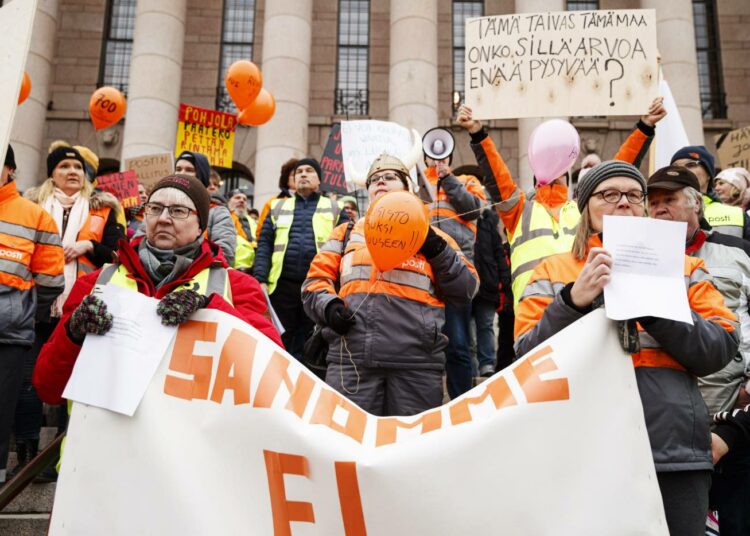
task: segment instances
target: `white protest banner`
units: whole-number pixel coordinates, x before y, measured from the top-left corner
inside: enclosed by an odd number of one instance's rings
[[[723,169],[737,167],[742,167],[750,170],[750,127],[744,127],[733,131],[719,135],[715,139],[719,161]]]
[[[171,152],[160,153],[129,158],[124,161],[123,170],[131,170],[135,171],[139,182],[143,183],[147,189],[155,185],[160,179],[173,173],[174,165],[174,158]]]
[[[4,161],[16,110],[18,103],[18,98],[31,39],[34,17],[38,0],[14,0],[0,8],[0,34],[3,43],[0,47],[0,161]]]
[[[661,78],[659,85],[660,94],[664,99],[663,105],[668,114],[659,123],[652,146],[653,149],[649,172],[651,174],[657,170],[670,165],[672,155],[681,148],[690,145],[680,114],[669,85],[665,79]]]
[[[568,115],[581,116],[604,115],[640,115],[646,111],[651,101],[658,95],[655,10],[607,10],[534,13],[472,18],[466,20],[465,77],[465,101],[477,119],[537,117]]]
[[[74,404],[50,526],[50,535],[107,534],[203,535],[208,534],[299,535],[439,535],[546,534],[667,535],[667,531],[632,363],[619,347],[614,323],[605,318],[603,309],[595,311],[461,397],[417,416],[379,418],[369,415],[331,389],[256,330],[227,314],[205,309],[181,326],[133,419],[97,408]]]
[[[359,120],[355,121],[341,121],[341,132],[342,155],[346,180],[359,187],[364,187],[367,172],[375,158],[384,152],[397,157],[410,169],[422,157],[421,138],[416,130],[410,130],[396,123],[376,120]]]

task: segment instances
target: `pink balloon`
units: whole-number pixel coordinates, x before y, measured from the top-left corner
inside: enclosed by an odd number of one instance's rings
[[[536,178],[537,184],[544,185],[549,183],[569,170],[577,158],[580,148],[580,138],[578,132],[569,122],[559,119],[553,119],[543,123],[536,127],[529,138],[528,153],[529,164]]]

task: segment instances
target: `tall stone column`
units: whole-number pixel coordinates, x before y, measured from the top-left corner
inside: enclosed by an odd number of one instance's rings
[[[529,166],[528,157],[528,140],[535,127],[544,121],[552,118],[547,117],[543,118],[526,118],[518,119],[518,130],[519,166],[517,182],[524,191],[530,191],[533,187],[533,172]],[[566,11],[566,4],[564,0],[515,0],[515,13],[533,13],[551,11]]]
[[[255,180],[255,205],[261,207],[271,196],[278,194],[278,178],[281,165],[290,158],[305,156],[308,150],[308,133],[311,53],[312,37],[312,0],[268,0],[265,4],[262,63],[263,84],[274,96],[276,104],[275,116],[267,123],[258,127],[256,151]]]
[[[10,139],[13,147],[18,168],[17,181],[20,189],[24,190],[41,182],[45,177],[43,158],[46,154],[46,149],[43,145],[46,122],[47,103],[50,99],[50,89],[53,73],[52,63],[54,59],[56,38],[58,7],[58,0],[39,0],[37,7],[28,57],[25,68],[32,82],[32,90],[26,101],[17,109]]]
[[[438,10],[437,0],[390,0],[390,64],[389,87],[389,119],[406,127],[416,129],[421,134],[438,125],[438,70],[437,65],[438,45],[437,32]]]
[[[136,7],[133,45],[129,78],[126,119],[123,138],[122,161],[128,158],[148,154],[174,150],[179,109],[186,13],[186,0],[137,0]]]
[[[693,8],[691,0],[641,0],[641,8],[656,10],[658,48],[661,56],[661,65],[664,79],[668,82],[676,103],[690,143],[700,145],[704,143],[703,125],[693,17]]]

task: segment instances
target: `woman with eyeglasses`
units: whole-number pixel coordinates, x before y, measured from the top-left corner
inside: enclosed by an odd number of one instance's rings
[[[736,317],[725,307],[722,297],[713,285],[701,259],[685,256],[685,283],[694,325],[653,317],[631,319],[619,325],[623,348],[632,356],[658,480],[670,533],[676,536],[704,534],[712,467],[711,442],[708,411],[698,390],[695,377],[708,375],[723,368],[734,357],[738,346]],[[610,280],[613,260],[610,253],[602,248],[603,216],[644,217],[645,210],[646,181],[637,168],[624,162],[608,161],[593,167],[579,182],[577,203],[582,215],[577,227],[572,251],[547,258],[534,271],[516,310],[516,349],[521,356],[602,304],[602,290]]]
[[[61,403],[63,390],[71,373],[82,344],[87,334],[104,334],[111,328],[113,319],[105,304],[93,291],[100,285],[110,284],[159,299],[157,311],[165,325],[181,325],[199,308],[210,308],[224,311],[250,324],[281,346],[281,341],[277,331],[265,317],[266,303],[257,281],[242,272],[229,268],[218,246],[204,237],[208,219],[210,202],[207,190],[195,176],[174,175],[163,178],[153,189],[144,208],[146,234],[130,243],[123,240],[119,242],[118,261],[79,279],[64,306],[62,320],[41,352],[34,373],[33,381],[42,400],[52,404]]]
[[[307,314],[318,324],[324,326],[322,333],[328,343],[326,383],[370,413],[376,415],[412,415],[440,405],[443,397],[443,376],[447,338],[441,333],[445,320],[445,303],[470,304],[478,288],[478,276],[453,239],[438,229],[430,227],[427,237],[419,252],[396,268],[381,273],[375,268],[365,242],[365,221],[363,217],[355,223],[338,225],[314,258],[302,288],[303,305]],[[366,182],[370,203],[390,192],[410,190],[409,171],[395,156],[382,154],[372,163]]]

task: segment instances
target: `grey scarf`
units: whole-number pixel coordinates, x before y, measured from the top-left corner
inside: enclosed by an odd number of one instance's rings
[[[179,248],[168,250],[159,249],[152,245],[145,239],[141,242],[138,251],[139,258],[145,270],[158,288],[172,281],[185,271],[199,255],[203,240],[202,236],[195,241]]]

